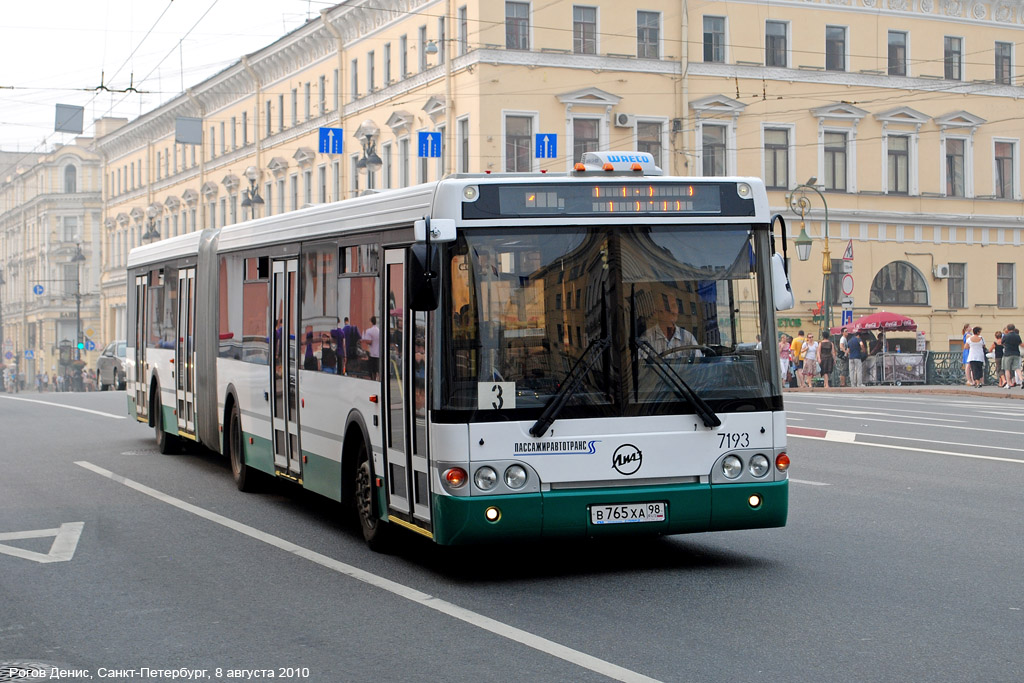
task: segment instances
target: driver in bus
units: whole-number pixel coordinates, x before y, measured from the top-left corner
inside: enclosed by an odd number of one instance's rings
[[[692,333],[676,324],[676,315],[673,311],[659,308],[652,317],[646,336],[647,340],[659,354],[682,347],[681,352],[686,351],[688,357],[699,357],[703,355],[698,347],[699,343]]]

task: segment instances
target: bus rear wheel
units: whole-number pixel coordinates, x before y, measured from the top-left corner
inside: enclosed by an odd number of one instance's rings
[[[240,413],[237,404],[233,404],[228,423],[228,444],[229,456],[233,479],[239,491],[250,492],[256,490],[256,473],[245,462],[243,438],[240,419]]]
[[[364,540],[371,549],[379,552],[387,549],[389,530],[387,523],[382,521],[376,513],[375,497],[376,493],[373,484],[373,476],[367,450],[365,443],[360,443],[357,459],[355,482],[355,504]]]
[[[163,415],[162,406],[159,401],[153,400],[150,405],[153,412],[153,423],[155,431],[155,438],[158,451],[162,454],[171,454],[179,452],[180,448],[180,439],[176,436],[174,436],[165,431],[163,425]],[[154,393],[154,397],[159,396],[159,388]]]

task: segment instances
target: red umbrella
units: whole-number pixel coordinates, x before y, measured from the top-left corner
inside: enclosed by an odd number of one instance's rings
[[[917,331],[917,326],[915,321],[908,317],[900,314],[889,312],[881,311],[859,318],[846,328],[852,333],[856,333],[866,330],[871,330],[883,332],[894,331]]]

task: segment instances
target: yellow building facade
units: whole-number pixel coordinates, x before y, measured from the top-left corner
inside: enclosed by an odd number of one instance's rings
[[[1024,3],[884,0],[686,2],[657,0],[637,6],[616,1],[350,0],[324,11],[314,20],[133,121],[102,121],[95,147],[104,165],[103,328],[106,337],[124,335],[125,266],[128,250],[144,241],[357,195],[365,190],[408,186],[458,172],[567,171],[585,150],[636,149],[653,153],[666,172],[683,175],[752,175],[766,179],[772,205],[789,220],[791,239],[799,233],[802,217],[813,242],[808,262],[792,261],[797,308],[779,318],[783,331],[820,326],[819,303],[828,298],[837,324],[846,287],[854,317],[877,310],[898,311],[916,319],[932,350],[946,350],[966,321],[990,331],[1012,321],[1019,308],[1017,267],[1023,224],[1020,179],[1020,95],[1016,45],[1024,27]],[[822,270],[825,209],[834,269],[826,298]],[[843,273],[842,254],[852,243],[853,264]],[[422,142],[420,133],[441,134]]]
[[[80,138],[47,154],[4,154],[0,190],[0,362],[19,371],[28,386],[34,386],[36,373],[63,374],[72,372],[71,360],[83,360],[91,368],[104,344],[111,340],[101,336],[99,286],[102,274],[99,258],[102,236],[101,168],[99,159],[92,149],[92,138]],[[79,341],[85,346],[80,354],[73,350]]]

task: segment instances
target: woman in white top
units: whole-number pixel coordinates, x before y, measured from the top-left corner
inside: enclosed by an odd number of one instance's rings
[[[810,389],[813,385],[813,378],[817,375],[818,369],[817,357],[818,345],[812,334],[807,334],[803,347],[804,363],[802,370],[805,377],[805,386]]]
[[[979,387],[983,384],[985,353],[985,340],[980,336],[981,326],[975,326],[972,331],[972,335],[966,338],[964,348],[968,351],[967,360],[971,369],[970,382],[972,386]]]

